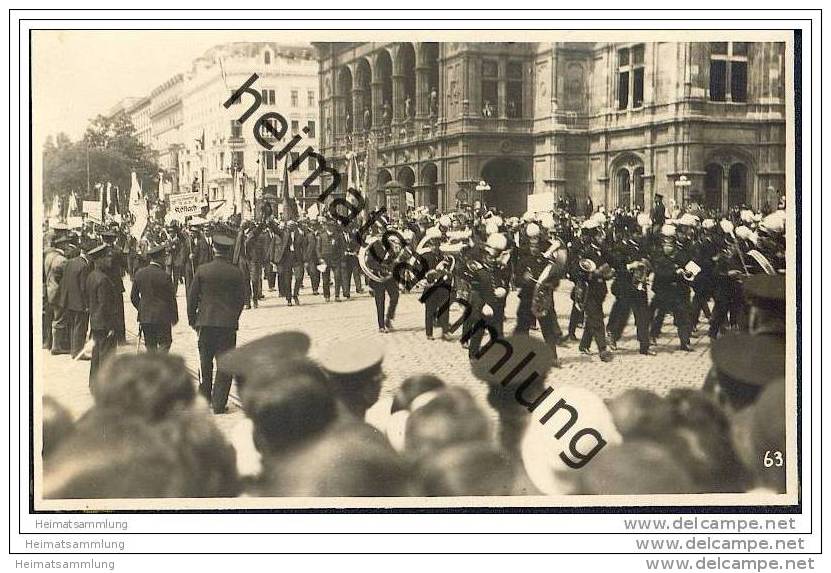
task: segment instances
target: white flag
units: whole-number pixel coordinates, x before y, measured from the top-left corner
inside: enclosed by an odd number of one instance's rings
[[[147,205],[135,172],[131,172],[130,206],[129,207],[133,220],[131,227],[131,234],[137,240],[141,239],[148,222],[148,216]]]

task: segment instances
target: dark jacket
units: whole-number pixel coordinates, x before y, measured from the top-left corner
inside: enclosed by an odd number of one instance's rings
[[[316,249],[318,256],[326,261],[329,266],[338,265],[343,258],[345,251],[345,245],[342,234],[338,229],[333,232],[323,230],[316,238]]]
[[[317,238],[315,233],[309,230],[306,234],[303,249],[303,261],[312,265],[317,264],[319,258],[317,251]]]
[[[272,262],[282,267],[288,267],[297,265],[303,263],[303,253],[305,242],[305,237],[300,230],[295,229],[292,237],[292,232],[287,229],[280,234],[275,235],[272,250]]]
[[[91,330],[113,330],[115,326],[116,309],[115,304],[115,286],[109,277],[98,269],[93,269],[86,278],[85,287],[88,299],[90,317],[89,321]]]
[[[87,277],[90,273],[92,265],[87,259],[82,256],[78,256],[69,260],[66,265],[61,283],[61,288],[58,299],[58,303],[62,308],[73,311],[86,311],[89,310],[86,289],[86,281]]]
[[[228,257],[218,256],[210,262],[200,266],[195,274],[188,293],[188,321],[191,327],[209,326],[238,329],[238,321],[245,303],[246,295],[247,279],[237,266],[233,265]]]
[[[173,283],[166,271],[156,264],[152,263],[137,272],[134,278],[131,293],[131,302],[138,312],[138,322],[142,324],[176,324],[178,320],[178,311]]]

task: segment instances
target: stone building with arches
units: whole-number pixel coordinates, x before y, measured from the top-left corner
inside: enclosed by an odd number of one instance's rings
[[[594,206],[650,208],[657,193],[679,204],[693,201],[720,211],[741,203],[756,207],[775,203],[785,191],[786,83],[790,81],[783,42],[662,42],[620,43],[580,42],[476,43],[434,42],[315,43],[319,65],[320,149],[328,164],[343,172],[350,152],[362,157],[369,147],[377,160],[365,194],[370,205],[403,208],[402,192],[410,192],[416,204],[445,210],[478,200],[512,215],[523,213],[532,193],[550,193],[555,199],[570,196],[579,215],[590,197]],[[476,189],[483,180],[491,190]]]

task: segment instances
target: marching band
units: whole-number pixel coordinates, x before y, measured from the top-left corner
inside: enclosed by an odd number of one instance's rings
[[[269,215],[267,220],[210,222],[195,216],[183,224],[150,224],[140,241],[132,240],[125,225],[89,223],[79,230],[55,223],[44,235],[44,320],[44,348],[81,357],[90,317],[95,317],[93,329],[98,348],[109,353],[123,336],[123,275],[128,272],[133,280],[131,298],[140,315],[162,317],[147,323],[145,334],[148,350],[170,349],[169,327],[177,319],[175,298],[180,280],[185,284],[191,322],[197,324],[197,304],[203,320],[217,310],[208,307],[223,301],[222,285],[234,283],[234,299],[249,310],[264,298],[263,281],[291,306],[300,304],[299,294],[308,273],[313,294],[335,302],[349,300],[353,281],[357,292],[362,292],[361,275],[374,296],[378,331],[391,333],[401,292],[423,291],[425,337],[454,340],[450,335],[461,325],[461,340],[473,360],[504,332],[506,302],[514,291],[518,299],[514,335],[538,328],[550,349],[577,341],[580,352],[590,355],[594,344],[602,361],[610,361],[632,316],[641,355],[651,355],[667,314],[672,314],[682,352],[691,350],[690,339],[702,316],[709,319],[708,335],[715,340],[727,328],[746,331],[748,319],[741,285],[748,275],[785,273],[785,206],[764,215],[738,206],[723,216],[695,207],[669,214],[658,200],[650,213],[618,209],[608,214],[601,206],[586,217],[573,217],[562,205],[547,212],[528,212],[520,217],[507,217],[489,208],[462,206],[451,213],[432,213],[425,209],[412,209],[397,221],[378,211],[345,225],[328,214],[284,221]],[[553,294],[565,280],[572,284],[569,323],[565,335],[560,327]],[[218,256],[223,260],[221,270],[226,278],[206,287],[207,267]],[[91,297],[86,285],[94,267],[101,269],[91,287],[110,286],[108,297]],[[200,335],[200,349],[231,346],[231,331],[223,334],[221,344]],[[463,317],[450,325],[452,303],[464,308]],[[213,351],[204,350],[203,370],[209,373]],[[157,288],[162,270],[174,288]],[[236,319],[230,310],[222,328],[236,328]],[[610,291],[614,299],[607,318],[603,308]],[[582,323],[583,333],[578,340],[576,331]],[[200,386],[209,392],[210,380]],[[153,273],[139,270],[152,265]]]

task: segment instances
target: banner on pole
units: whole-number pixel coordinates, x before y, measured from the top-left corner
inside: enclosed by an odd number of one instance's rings
[[[407,207],[415,207],[415,200],[414,195],[411,191],[406,191],[405,194],[406,203]]]
[[[168,213],[171,219],[173,219],[184,222],[187,216],[196,216],[201,214],[203,204],[203,200],[199,194],[189,193],[182,193],[180,194],[173,194],[168,197],[170,203]]]

